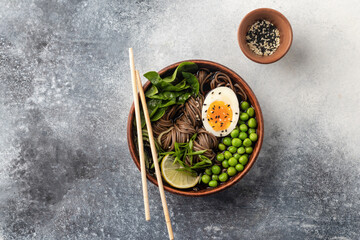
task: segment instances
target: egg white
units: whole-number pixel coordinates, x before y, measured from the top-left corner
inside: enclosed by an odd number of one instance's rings
[[[209,92],[206,96],[202,107],[202,113],[203,125],[206,130],[211,133],[218,137],[223,137],[228,135],[236,126],[239,119],[239,113],[240,115],[239,106],[239,102],[237,97],[234,91],[231,89],[227,87],[217,87]],[[207,119],[207,114],[206,110],[208,110],[209,106],[215,101],[222,101],[226,104],[230,104],[230,106],[232,110],[232,121],[229,127],[226,129],[218,131],[216,131],[212,128]]]

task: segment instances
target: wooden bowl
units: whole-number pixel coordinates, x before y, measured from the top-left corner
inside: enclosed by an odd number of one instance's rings
[[[293,35],[291,26],[289,22],[284,15],[277,11],[269,8],[259,8],[248,13],[242,20],[239,26],[237,36],[238,34],[238,42],[241,49],[245,56],[251,60],[258,63],[267,64],[275,62],[282,58],[289,50],[292,43]],[[252,25],[257,21],[262,19],[267,20],[274,24],[278,29],[280,33],[280,44],[278,48],[272,55],[268,56],[263,56],[255,54],[248,46],[246,40],[246,35]]]
[[[262,112],[259,104],[254,93],[244,80],[232,70],[220,64],[214,62],[203,60],[186,60],[188,61],[196,63],[199,68],[206,68],[212,71],[220,71],[228,75],[231,79],[242,87],[248,96],[248,100],[255,109],[255,114],[258,124],[257,131],[259,138],[255,145],[253,152],[250,157],[248,162],[245,166],[244,170],[233,177],[226,182],[221,184],[215,188],[209,188],[197,191],[191,189],[187,190],[173,188],[164,181],[164,189],[169,192],[186,196],[202,196],[212,194],[228,188],[237,182],[246,175],[254,163],[259,154],[262,145],[264,134],[264,128]],[[134,104],[132,104],[128,118],[127,129],[127,137],[129,150],[133,160],[140,171],[140,164],[138,154],[138,150],[134,142],[135,139],[133,134],[136,134],[135,128],[133,123],[134,121]],[[170,75],[181,62],[178,62],[162,69],[159,73],[162,77]],[[147,173],[147,179],[157,186],[156,177]],[[151,84],[148,80],[143,87],[145,92],[151,85]],[[140,174],[139,176],[139,183],[140,181]]]

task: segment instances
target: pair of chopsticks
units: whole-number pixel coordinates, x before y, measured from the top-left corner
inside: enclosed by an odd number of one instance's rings
[[[138,90],[140,97],[141,101],[144,115],[149,136],[150,146],[155,169],[163,210],[170,240],[174,239],[172,228],[167,205],[164,190],[160,169],[158,161],[157,153],[154,140],[152,128],[147,106],[143,89],[139,73],[135,68],[133,52],[132,48],[129,48],[129,54],[131,74],[135,111],[136,122],[138,139],[139,152],[141,172],[143,194],[145,213],[145,218],[148,222],[150,219],[150,215],[148,195],[147,186],[144,153],[142,133],[141,124],[140,113],[140,109],[138,95]]]

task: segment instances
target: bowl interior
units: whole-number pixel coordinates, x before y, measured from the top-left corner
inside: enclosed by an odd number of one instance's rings
[[[292,42],[292,31],[291,26],[289,22],[284,15],[277,11],[272,9],[264,8],[260,8],[262,9],[257,9],[249,13],[245,16],[240,24],[238,31],[238,41],[241,49],[246,56],[250,59],[256,62],[261,63],[271,63],[276,61],[282,58],[286,54],[290,47]],[[280,33],[280,44],[278,48],[272,55],[268,56],[261,56],[254,53],[248,46],[246,40],[246,35],[253,23],[262,19],[267,20],[274,24],[278,29]]]
[[[202,196],[211,194],[226,189],[241,179],[250,169],[254,163],[258,155],[261,148],[264,133],[262,112],[261,111],[260,106],[253,92],[243,79],[233,71],[217,63],[203,60],[185,60],[196,63],[199,68],[206,68],[212,71],[221,71],[228,75],[233,81],[238,83],[244,90],[248,97],[248,100],[255,109],[255,112],[258,124],[257,130],[259,138],[255,145],[254,150],[250,157],[248,162],[243,171],[239,173],[228,181],[219,185],[217,188],[209,188],[196,191],[191,189],[187,190],[183,190],[174,188],[169,185],[164,181],[164,190],[177,194],[188,196]],[[133,123],[134,121],[134,105],[132,104],[128,118],[127,133],[128,142],[130,153],[137,167],[140,171],[140,166],[138,153],[138,149],[136,148],[134,134],[136,134],[136,130]],[[174,70],[181,62],[179,62],[166,67],[158,73],[163,77],[171,74]],[[148,180],[157,185],[156,177],[147,173]],[[149,81],[144,84],[144,92],[152,85]]]

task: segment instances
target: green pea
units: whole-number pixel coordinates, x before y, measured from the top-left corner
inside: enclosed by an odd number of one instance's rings
[[[226,147],[223,143],[219,143],[218,148],[220,151],[224,151],[226,148]]]
[[[246,155],[242,155],[239,160],[240,164],[245,165],[246,165],[246,164],[248,161],[248,157]]]
[[[232,157],[232,153],[228,151],[225,151],[224,154],[225,159],[227,159],[227,160],[231,158]]]
[[[209,175],[203,175],[201,178],[201,179],[204,184],[208,184],[209,183],[211,179]]]
[[[257,126],[257,122],[255,118],[250,118],[248,122],[248,126],[251,128],[256,128]]]
[[[238,160],[239,159],[241,155],[238,153],[236,153],[232,156]],[[239,150],[240,149],[236,150],[239,151]]]
[[[218,175],[221,171],[221,170],[220,166],[216,165],[213,165],[211,169],[212,169],[212,173],[216,175]]]
[[[218,182],[214,180],[211,180],[208,185],[211,187],[217,187],[218,186]]]
[[[248,130],[248,126],[245,124],[241,124],[239,128],[241,132],[246,132]]]
[[[255,133],[251,133],[249,136],[249,137],[252,142],[256,142],[258,138],[257,134]]]
[[[232,141],[232,146],[236,147],[237,148],[241,146],[242,145],[242,141],[238,138],[233,138]]]
[[[255,113],[254,109],[250,107],[250,108],[247,109],[246,112],[249,116],[249,117],[253,117],[255,114]]]
[[[247,154],[251,154],[253,152],[253,148],[251,147],[247,147],[246,146],[245,151]]]
[[[249,115],[246,113],[241,113],[240,118],[241,120],[245,121],[249,119]]]
[[[237,164],[235,167],[235,169],[239,172],[241,172],[244,168],[245,167],[241,164]]]
[[[226,137],[223,139],[223,143],[227,146],[230,146],[231,144],[231,138],[230,137]]]
[[[219,162],[220,160],[220,162],[224,160],[224,158],[225,158],[223,153],[221,153],[217,154],[217,157],[216,157]]]
[[[219,181],[222,182],[226,182],[228,179],[228,174],[224,172],[225,173],[221,173],[219,176]]]
[[[234,166],[237,164],[238,164],[238,162],[236,158],[233,157],[228,160],[229,165],[233,167]]]
[[[236,153],[237,149],[236,147],[232,146],[231,145],[228,149],[230,153]]]
[[[205,174],[206,174],[210,176],[212,175],[212,173],[211,168],[209,168],[205,170]]]
[[[250,107],[250,104],[247,102],[245,101],[241,103],[241,109],[245,111]]]
[[[248,134],[255,133],[256,133],[256,129],[251,128],[248,130]]]
[[[243,145],[246,147],[248,147],[252,145],[252,141],[248,138],[247,138],[243,141]]]
[[[245,132],[240,132],[239,137],[241,140],[245,140],[248,136],[249,135]]]
[[[224,160],[222,163],[222,167],[224,168],[228,168],[229,166],[228,160]]]
[[[232,176],[236,175],[237,172],[235,168],[232,166],[233,167],[229,167],[227,170],[227,174],[230,176]]]
[[[212,175],[212,180],[218,181],[219,180],[219,176],[215,174]]]
[[[241,148],[238,148],[237,153],[240,155],[244,154],[246,151],[247,150],[243,147],[239,147]]]
[[[237,138],[239,134],[239,130],[238,129],[234,129],[230,134],[232,138]]]

